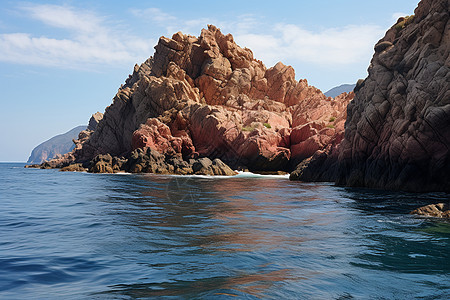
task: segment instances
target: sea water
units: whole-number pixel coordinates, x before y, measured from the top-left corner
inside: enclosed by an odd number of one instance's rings
[[[287,176],[266,176],[242,173],[234,177],[178,176],[74,173],[55,170],[25,169],[23,164],[2,163],[0,170],[0,299],[298,299],[450,299],[450,223],[442,220],[417,217],[407,213],[424,204],[449,201],[449,195],[437,193],[416,194],[336,187],[331,184],[290,182]]]

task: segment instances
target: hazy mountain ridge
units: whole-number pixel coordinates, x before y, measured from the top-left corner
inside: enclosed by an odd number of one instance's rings
[[[67,153],[73,150],[75,145],[72,140],[77,139],[78,135],[81,131],[85,130],[87,126],[81,125],[72,129],[65,133],[57,135],[47,140],[35,147],[32,151],[27,163],[32,164],[38,164],[44,161],[49,160],[55,158],[58,154],[62,155]]]
[[[345,92],[348,93],[352,92],[354,89],[356,85],[357,84],[342,84],[342,85],[332,88],[323,94],[325,94],[325,96],[334,98],[339,95]]]

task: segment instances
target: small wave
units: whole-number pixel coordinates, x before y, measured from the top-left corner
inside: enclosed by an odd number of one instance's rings
[[[408,257],[413,258],[424,258],[428,256],[424,254],[417,254],[413,253],[415,254],[408,254]]]
[[[23,227],[36,226],[37,224],[37,223],[22,221],[17,221],[19,222],[14,222],[2,225],[3,226],[8,227],[19,228]]]
[[[381,223],[396,224],[402,224],[402,223],[398,221],[388,220],[384,220],[378,219],[377,222]]]
[[[75,171],[71,173],[78,173],[92,175],[125,175],[131,175],[144,174],[148,174],[146,173],[130,173],[126,172],[108,173],[95,173],[84,171]],[[150,172],[149,174],[151,174]]]
[[[290,173],[281,175],[271,174],[261,174],[249,172],[239,171],[234,171],[238,173],[234,176],[218,175],[202,175],[194,174],[190,175],[170,174],[166,174],[144,173],[131,173],[127,172],[109,173],[92,173],[84,171],[82,172],[74,172],[92,175],[90,174],[99,175],[118,175],[122,176],[135,175],[154,176],[163,177],[187,177],[194,178],[217,179],[241,178],[272,178],[285,179],[283,178],[289,179]]]
[[[194,174],[190,175],[185,175],[172,174],[168,175],[163,175],[161,176],[175,177],[179,177],[198,178],[213,179],[217,179],[221,178],[224,179],[229,178],[233,178],[237,176],[238,175],[233,176],[217,175],[198,175]],[[149,174],[151,175],[155,175],[157,176],[161,174]]]
[[[289,178],[290,174],[278,175],[273,174],[269,175],[265,175],[256,173],[248,172],[238,171],[238,175],[234,176],[236,177],[245,178],[245,177],[254,178]]]
[[[217,175],[195,175],[197,174],[189,175],[179,175],[175,174],[167,175],[162,175],[160,176],[179,177],[199,178],[212,179],[221,179],[242,178],[279,178],[277,179],[284,178],[289,178],[289,174],[281,175],[266,175],[249,172],[239,171],[235,171],[239,174],[233,176]],[[151,173],[148,175],[154,175],[158,176],[160,174],[151,174]]]

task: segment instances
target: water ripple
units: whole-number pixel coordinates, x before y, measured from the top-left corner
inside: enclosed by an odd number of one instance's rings
[[[290,182],[285,176],[267,176],[244,174],[231,178],[94,174],[25,169],[16,164],[0,164],[0,299],[143,299],[147,298],[248,299],[408,299],[412,297],[431,299],[448,299],[450,295],[449,274],[450,223],[408,215],[409,211],[424,204],[449,200],[449,195],[437,193],[423,194],[395,193],[362,189],[341,188],[328,184]]]

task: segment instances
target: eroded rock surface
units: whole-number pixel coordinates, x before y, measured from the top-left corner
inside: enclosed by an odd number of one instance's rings
[[[322,153],[317,153],[313,159],[303,162],[292,175],[292,179],[336,181],[340,185],[357,186],[414,191],[450,191],[450,61],[449,0],[424,0],[419,3],[414,16],[400,19],[375,46],[375,53],[368,70],[369,74],[365,80],[357,83],[355,99],[348,106],[344,141],[337,147],[330,147]]]
[[[88,162],[99,155],[109,154],[113,157],[130,156],[131,151],[147,147],[157,151],[162,155],[177,156],[186,161],[200,157],[207,157],[213,161],[217,158],[234,168],[241,167],[256,171],[271,171],[286,170],[337,140],[341,139],[346,115],[345,107],[353,97],[353,93],[345,94],[335,98],[327,97],[318,89],[308,85],[306,80],[297,81],[292,67],[279,63],[267,69],[261,61],[255,59],[251,50],[237,45],[230,34],[224,36],[218,28],[211,25],[197,37],[176,33],[171,38],[161,37],[155,49],[155,54],[142,64],[134,66],[134,71],[119,90],[93,133],[80,143],[72,153],[66,157],[64,164]]]
[[[94,131],[96,130],[98,124],[103,118],[103,114],[99,112],[96,112],[96,113],[92,115],[89,121],[88,125],[87,130]]]

